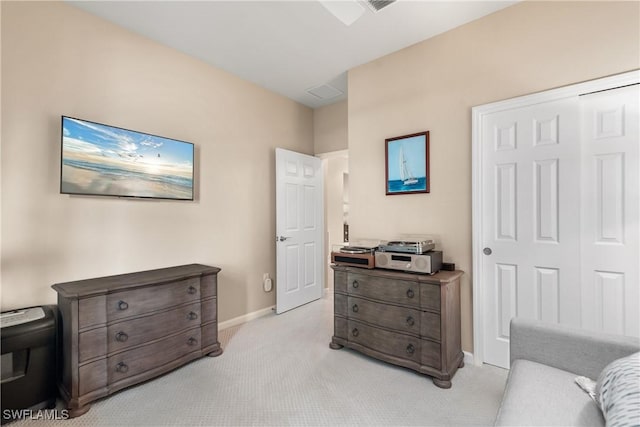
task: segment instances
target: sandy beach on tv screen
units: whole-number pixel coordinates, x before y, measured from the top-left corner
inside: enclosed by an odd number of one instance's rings
[[[123,196],[192,199],[191,190],[185,187],[168,183],[136,178],[132,178],[123,176],[102,174],[98,172],[66,165],[62,166],[62,176],[61,189],[63,193]]]

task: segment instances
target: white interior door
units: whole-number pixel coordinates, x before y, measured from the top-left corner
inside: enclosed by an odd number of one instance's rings
[[[611,78],[570,89],[555,90],[549,95],[538,95],[497,103],[481,114],[474,110],[474,139],[479,147],[474,147],[474,319],[475,351],[481,361],[503,367],[509,367],[509,325],[511,318],[518,316],[613,333],[639,336],[640,295],[639,290],[640,239],[639,110],[639,85],[614,89],[620,81],[638,81],[640,73],[622,78]]]
[[[278,314],[320,298],[322,294],[324,273],[323,240],[324,227],[323,222],[323,180],[321,159],[283,149],[276,148],[276,241],[277,253],[276,310]]]

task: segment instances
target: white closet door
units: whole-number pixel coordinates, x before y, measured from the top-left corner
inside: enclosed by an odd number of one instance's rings
[[[639,125],[640,85],[629,86],[483,114],[481,123],[482,167],[482,244],[485,252],[481,256],[483,302],[482,309],[483,331],[482,352],[485,363],[509,367],[509,325],[511,318],[518,316],[622,335],[640,336],[640,144]]]
[[[580,325],[580,283],[576,279],[580,274],[580,192],[580,164],[576,156],[579,151],[579,113],[577,96],[566,99],[484,115],[482,126],[484,147],[483,231],[484,230],[483,281],[485,285],[484,352],[485,362],[504,367],[509,367],[509,325],[511,318],[518,316],[575,325]]]
[[[639,169],[640,145],[639,124],[640,86],[635,85],[581,96],[583,112],[582,140],[582,273],[580,279],[582,286],[583,324],[585,328],[616,334],[635,336],[640,336],[640,295],[638,289],[640,285],[639,265],[640,261],[640,182]]]

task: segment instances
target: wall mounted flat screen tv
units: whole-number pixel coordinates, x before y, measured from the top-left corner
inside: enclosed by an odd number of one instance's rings
[[[64,194],[188,200],[193,200],[194,154],[194,146],[190,143],[157,136],[70,117],[62,116],[61,125],[61,169],[60,192]]]

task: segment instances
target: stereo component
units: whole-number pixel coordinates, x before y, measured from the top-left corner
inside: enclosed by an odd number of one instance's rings
[[[442,251],[432,251],[422,254],[418,254],[386,252],[376,251],[375,256],[375,267],[380,268],[427,274],[434,274],[442,268]]]
[[[332,264],[359,267],[364,268],[371,269],[375,268],[375,260],[374,253],[370,251],[365,253],[349,252],[337,252],[333,251],[331,254],[331,260]]]
[[[401,240],[386,241],[379,245],[377,250],[383,252],[395,252],[402,253],[421,254],[432,250],[435,248],[435,244],[433,240],[420,238],[421,237],[412,238],[408,237]]]
[[[374,254],[377,249],[380,242],[379,240],[365,239],[356,239],[352,242],[332,245],[331,260],[332,264],[358,267],[370,269],[375,268],[375,258]]]

